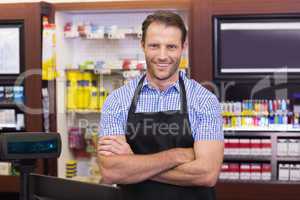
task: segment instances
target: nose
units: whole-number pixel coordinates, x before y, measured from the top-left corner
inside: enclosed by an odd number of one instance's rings
[[[167,59],[167,49],[165,47],[161,47],[159,53],[159,60],[163,60],[162,61]]]

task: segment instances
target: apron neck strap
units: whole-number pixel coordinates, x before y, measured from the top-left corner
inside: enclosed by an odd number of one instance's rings
[[[137,87],[134,93],[134,96],[130,106],[129,113],[135,113],[139,96],[141,92],[143,85],[144,80],[145,80],[146,75],[147,74],[143,75],[139,82]],[[182,79],[180,75],[179,76],[179,80],[180,92],[181,112],[186,113],[187,113],[187,105],[186,92],[183,79]]]

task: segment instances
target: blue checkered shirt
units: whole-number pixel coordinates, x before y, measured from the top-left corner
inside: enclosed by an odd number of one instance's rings
[[[222,118],[220,105],[216,96],[195,81],[186,77],[185,73],[179,72],[184,82],[186,90],[188,114],[194,141],[205,140],[223,140],[224,138],[222,127]],[[141,76],[131,81],[127,84],[115,90],[109,95],[102,108],[100,124],[100,136],[113,135],[125,135],[128,112],[134,95],[135,90],[141,77]],[[143,85],[137,104],[136,112],[155,112],[173,110],[180,110],[180,90],[179,81],[178,81],[163,91],[153,88],[145,78]]]

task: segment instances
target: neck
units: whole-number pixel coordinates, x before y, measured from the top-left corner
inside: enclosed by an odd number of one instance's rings
[[[163,80],[158,79],[150,74],[151,73],[147,72],[146,77],[150,85],[155,88],[161,90],[159,91],[163,91],[165,90],[170,86],[176,82],[179,78],[179,71],[176,72],[176,73],[167,79]]]

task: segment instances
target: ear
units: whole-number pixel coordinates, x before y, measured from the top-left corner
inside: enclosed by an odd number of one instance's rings
[[[188,46],[187,42],[186,40],[183,44],[182,48],[184,52],[186,50]]]
[[[142,46],[140,47],[144,49],[145,47],[145,42],[141,40],[140,45]]]
[[[140,45],[143,51],[145,52],[145,42],[141,40]]]

